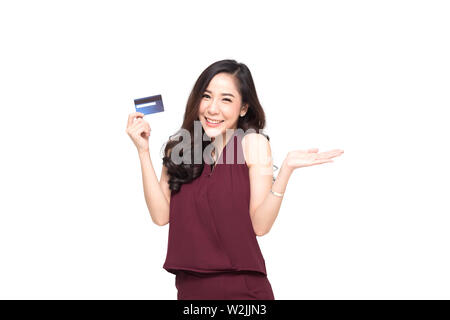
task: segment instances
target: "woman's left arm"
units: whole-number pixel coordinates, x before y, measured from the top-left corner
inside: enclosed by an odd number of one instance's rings
[[[293,171],[297,168],[332,162],[331,158],[341,155],[344,150],[337,149],[326,152],[318,153],[318,149],[310,149],[306,151],[298,150],[289,152],[282,164],[275,182],[273,182],[272,171],[273,164],[270,146],[269,142],[266,137],[261,134],[255,133],[250,133],[245,136],[242,143],[246,163],[249,168],[250,184],[250,215],[254,231],[257,236],[261,236],[267,234],[270,230],[278,214],[283,198],[272,194],[271,190],[277,193],[284,193],[286,189],[289,179]]]

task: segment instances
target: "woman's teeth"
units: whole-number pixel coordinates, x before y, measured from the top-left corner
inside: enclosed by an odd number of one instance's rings
[[[225,120],[219,120],[221,121],[217,120],[213,120],[206,118],[206,119],[208,122],[216,124],[219,123],[223,122]]]

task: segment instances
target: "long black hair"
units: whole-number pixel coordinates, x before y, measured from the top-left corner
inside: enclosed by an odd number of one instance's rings
[[[179,133],[182,129],[189,130],[191,138],[191,150],[190,154],[194,156],[195,143],[200,143],[194,140],[194,121],[199,120],[198,115],[199,107],[203,94],[211,80],[216,74],[224,72],[234,76],[238,84],[238,89],[242,99],[242,104],[248,104],[248,108],[245,116],[239,117],[237,127],[245,132],[249,129],[253,129],[257,132],[262,133],[269,141],[269,136],[259,131],[265,128],[265,114],[257,96],[256,90],[250,70],[247,66],[234,60],[226,59],[214,63],[207,67],[200,75],[194,85],[188,99],[185,111],[183,123],[180,130],[169,138],[164,147],[163,164],[167,169],[169,177],[169,187],[173,194],[178,192],[184,183],[189,183],[201,175],[204,165],[203,156],[201,164],[194,164],[192,156],[189,164],[175,164],[170,157],[170,153],[174,146],[181,142]],[[201,140],[201,147],[202,153],[210,142]],[[202,138],[205,130],[202,127]]]

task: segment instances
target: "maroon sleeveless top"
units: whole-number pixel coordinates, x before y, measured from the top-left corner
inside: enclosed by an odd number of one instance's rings
[[[254,271],[266,275],[265,261],[263,257],[253,229],[249,211],[250,195],[249,169],[244,159],[241,141],[244,135],[241,130],[235,130],[223,149],[214,167],[206,163],[200,176],[191,182],[182,185],[179,192],[171,195],[167,255],[163,268],[176,275],[178,270],[185,270],[204,273],[209,273],[233,271]]]

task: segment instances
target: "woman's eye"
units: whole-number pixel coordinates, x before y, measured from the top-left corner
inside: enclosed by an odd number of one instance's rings
[[[202,97],[209,98],[211,97],[207,94],[203,94]],[[230,99],[226,98],[227,99],[222,99],[225,101],[232,102]]]

